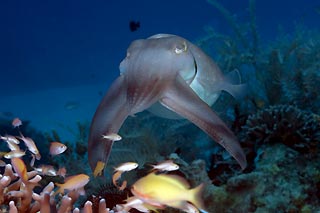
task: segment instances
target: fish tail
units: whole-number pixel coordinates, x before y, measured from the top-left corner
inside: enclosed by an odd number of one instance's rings
[[[190,190],[190,193],[191,197],[189,201],[194,204],[197,208],[203,211],[204,211],[205,207],[204,209],[204,204],[202,198],[202,194],[204,186],[204,183],[203,183],[198,186]]]
[[[62,193],[62,189],[60,187],[58,190],[53,193],[53,197],[54,196],[58,194],[61,194]]]
[[[63,193],[63,189],[62,186],[63,184],[56,183],[54,184],[60,188],[58,190],[54,192],[53,196],[55,196],[55,195]]]

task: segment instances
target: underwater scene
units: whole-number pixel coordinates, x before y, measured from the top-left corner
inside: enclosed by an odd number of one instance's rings
[[[219,0],[105,1],[64,0],[50,1],[0,1],[0,80],[0,213],[43,213],[132,213],[147,212],[170,213],[268,213],[320,213],[320,0],[292,1]]]

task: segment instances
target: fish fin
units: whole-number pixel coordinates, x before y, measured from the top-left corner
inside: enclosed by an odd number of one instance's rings
[[[239,84],[237,85],[225,83],[225,84],[222,85],[222,90],[226,91],[228,93],[234,97],[235,99],[240,100],[244,98],[248,93],[248,86],[245,84]]]
[[[221,89],[227,92],[232,95],[235,99],[240,100],[246,96],[248,92],[248,88],[247,84],[242,83],[242,81],[240,73],[238,69],[236,69],[226,74],[224,80],[220,85]]]
[[[242,81],[240,71],[237,69],[235,69],[225,74],[224,77],[225,81],[226,81],[231,84],[242,84]]]
[[[90,133],[88,143],[88,157],[90,166],[93,172],[98,167],[99,171],[96,172],[95,175],[103,175],[104,168],[100,168],[98,164],[100,162],[107,163],[113,144],[112,140],[102,138],[101,135],[105,135],[111,133],[118,133],[121,126],[130,113],[127,101],[127,86],[125,82],[124,76],[119,76],[111,86],[107,93],[103,98],[98,107],[93,118],[90,129]]]
[[[168,88],[164,93],[161,99],[161,103],[163,104],[180,115],[186,118],[192,122],[204,131],[213,139],[223,147],[237,160],[243,170],[247,164],[245,155],[237,139],[233,133],[208,105],[200,99],[196,93],[186,84],[180,76],[177,76],[175,83]]]
[[[204,183],[203,183],[198,186],[192,189],[190,189],[190,191],[191,197],[189,201],[195,205],[198,209],[204,210],[205,208],[204,209],[204,204],[202,199],[202,195],[204,186]]]
[[[54,196],[58,194],[63,194],[64,192],[63,188],[62,187],[61,188],[62,184],[55,183],[55,185],[56,185],[60,188],[58,190],[53,193],[53,197]]]

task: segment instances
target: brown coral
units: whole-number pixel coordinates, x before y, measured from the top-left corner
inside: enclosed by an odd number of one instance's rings
[[[247,134],[245,141],[254,142],[258,145],[268,142],[280,142],[288,146],[297,151],[305,154],[312,155],[316,153],[319,147],[320,137],[320,125],[314,114],[307,111],[301,110],[294,106],[290,105],[275,105],[262,110],[249,117],[244,128]]]

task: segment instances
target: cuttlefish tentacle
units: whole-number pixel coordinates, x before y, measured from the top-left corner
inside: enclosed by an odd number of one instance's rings
[[[169,108],[181,116],[186,118],[192,122],[204,131],[213,139],[223,147],[237,160],[243,170],[246,166],[246,159],[242,149],[233,133],[229,129],[224,123],[208,105],[200,99],[197,95],[186,83],[182,78],[178,76],[174,85],[173,85],[165,92],[163,97],[160,100],[161,103]]]
[[[110,133],[117,133],[124,121],[127,117],[129,113],[127,102],[127,85],[124,83],[125,77],[120,75],[112,85],[103,99],[100,103],[95,113],[90,129],[88,148],[88,156],[90,167],[94,169],[99,161],[103,163],[107,162],[113,145],[113,141],[108,139],[103,138],[103,135],[107,135]]]
[[[91,124],[88,146],[88,151],[89,163],[95,174],[98,167],[107,163],[112,147],[114,141],[103,138],[103,135],[107,135],[111,133],[117,133],[125,120],[129,116],[149,108],[156,103],[160,103],[161,105],[183,117],[188,119],[204,131],[212,138],[226,149],[238,162],[243,170],[246,166],[246,158],[235,136],[218,116],[212,110],[208,104],[212,104],[218,96],[221,90],[233,89],[232,85],[225,81],[221,72],[214,62],[198,48],[186,40],[180,37],[172,35],[157,35],[145,40],[137,40],[132,43],[128,49],[127,56],[120,64],[120,75],[112,85],[98,107]],[[216,95],[210,99],[210,94]],[[159,114],[167,113],[164,111]]]

